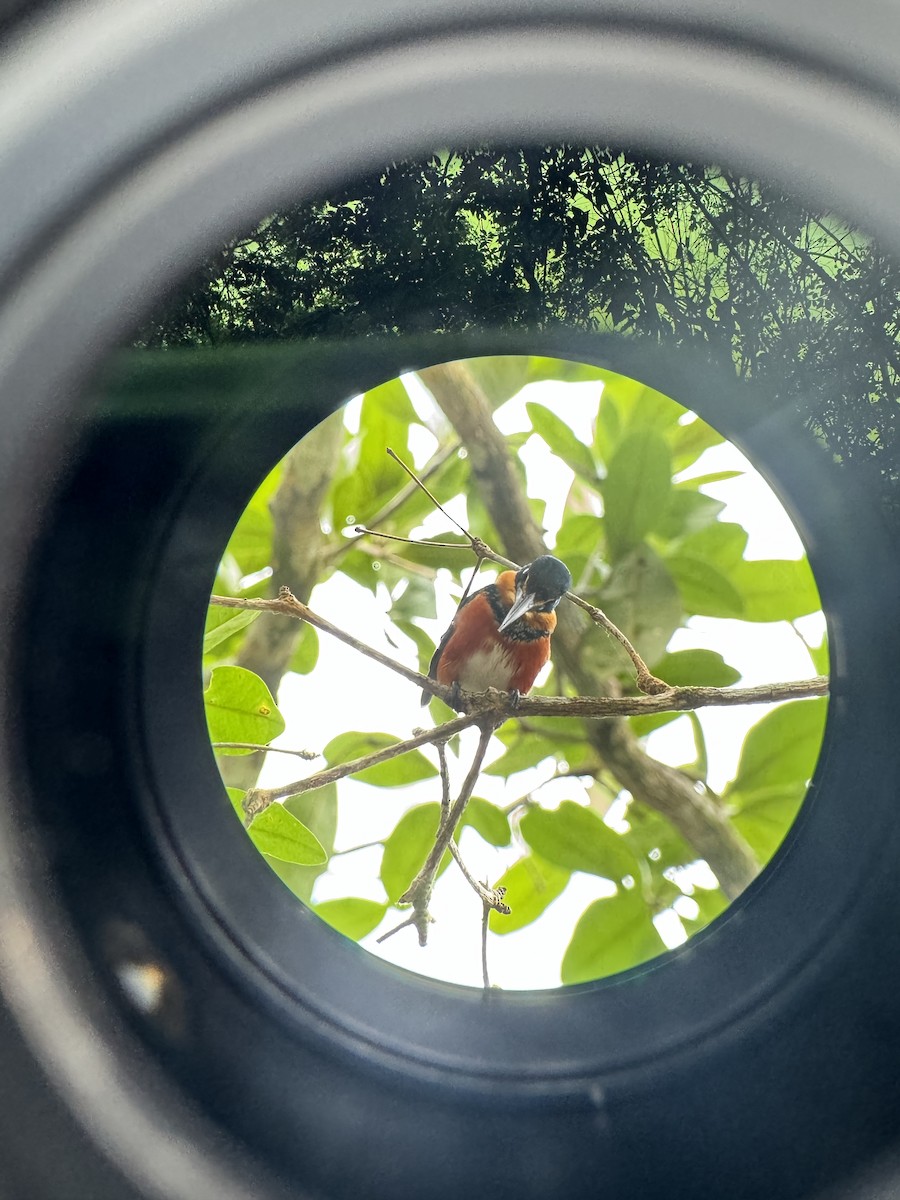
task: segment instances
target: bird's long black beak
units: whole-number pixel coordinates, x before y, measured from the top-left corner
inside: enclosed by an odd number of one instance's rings
[[[527,592],[522,588],[517,588],[515,599],[508,613],[498,627],[501,632],[519,618],[536,606],[538,602],[537,596],[533,593]]]

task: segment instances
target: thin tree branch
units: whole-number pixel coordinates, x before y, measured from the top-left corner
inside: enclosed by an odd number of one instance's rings
[[[451,854],[466,880],[488,909],[496,909],[508,916],[511,910],[503,901],[506,892],[505,888],[491,889],[487,884],[483,884],[474,877],[463,860],[456,839],[451,837],[448,845]],[[450,782],[446,756],[446,740],[443,739],[437,743],[442,791],[441,799],[442,819],[439,832],[443,830],[444,824],[450,818]]]
[[[244,811],[251,819],[277,800],[295,796],[322,787],[390,760],[424,745],[444,741],[481,720],[481,713],[477,713],[456,718],[433,729],[423,731],[411,738],[391,745],[346,763],[334,765],[300,780],[266,789],[254,789],[248,792],[244,801]]]
[[[488,966],[487,944],[488,940],[489,918],[491,910],[491,905],[486,901],[484,901],[481,929],[482,970],[483,974],[483,986],[486,993],[490,990],[490,980]],[[505,894],[505,888],[498,888],[497,891]]]
[[[432,920],[428,908],[440,863],[474,790],[490,740],[496,727],[496,719],[482,716],[480,738],[470,767],[457,798],[442,819],[435,842],[422,867],[410,886],[399,899],[398,903],[413,905],[413,914],[398,927],[380,938],[379,943],[408,925],[416,927],[421,947],[427,944],[427,929]]]
[[[450,689],[430,678],[405,666],[388,656],[362,642],[317,614],[296,598],[287,587],[281,587],[277,599],[263,599],[215,596],[210,597],[210,604],[226,607],[266,611],[290,616],[305,621],[348,645],[352,648],[402,676],[411,682],[446,701],[450,699]]]
[[[226,749],[244,749],[262,753],[272,752],[295,756],[310,761],[320,757],[319,753],[307,750],[296,750],[256,743],[242,742],[213,742],[211,747],[215,750]]]
[[[580,696],[570,697],[540,696],[521,698],[514,711],[516,716],[571,716],[598,719],[666,712],[692,711],[698,708],[714,706],[726,707],[750,704],[771,703],[823,696],[829,693],[829,679],[823,675],[807,679],[742,688],[688,687],[667,687],[664,692],[652,695],[611,697]]]

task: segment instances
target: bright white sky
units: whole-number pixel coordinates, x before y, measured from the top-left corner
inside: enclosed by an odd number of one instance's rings
[[[400,677],[321,634],[319,664],[311,676],[285,676],[278,701],[288,726],[276,745],[319,751],[333,736],[348,729],[383,731],[403,738],[431,719],[419,704],[419,693]],[[374,938],[399,919],[396,910],[390,911],[384,925],[362,943],[389,961],[422,974],[481,987],[480,902],[452,863],[437,886],[431,910],[435,920],[426,949],[419,948],[413,929],[406,929],[378,948]],[[507,989],[558,987],[560,960],[577,918],[589,902],[614,890],[596,878],[577,873],[564,893],[536,923],[521,932],[489,938],[491,981]],[[788,624],[753,625],[736,621],[692,618],[689,628],[677,632],[669,648],[703,647],[718,650],[742,675],[741,686],[808,677],[814,673],[804,644]],[[747,558],[800,557],[802,545],[786,513],[763,480],[731,444],[708,450],[690,474],[739,468],[742,476],[703,489],[727,505],[721,519],[740,523],[749,533]],[[376,788],[345,779],[342,784],[337,848],[344,851],[386,837],[407,808],[440,798],[436,779],[398,789]],[[385,637],[390,600],[382,588],[377,596],[339,575],[314,590],[310,606],[363,640],[415,668],[417,663],[411,642],[397,650]],[[530,385],[496,412],[497,425],[507,434],[530,428],[524,404],[535,399],[558,412],[588,444],[600,383],[562,384],[549,382]],[[710,758],[710,783],[716,790],[732,777],[745,731],[763,715],[763,707],[705,709],[700,712]],[[315,901],[354,895],[384,900],[378,881],[379,846],[339,855],[318,883]],[[557,526],[572,475],[535,437],[522,450],[531,494],[552,501],[547,523],[551,534]],[[495,850],[466,828],[459,848],[475,876],[494,881],[523,853],[522,846]],[[483,775],[475,794],[505,805],[549,779],[547,764],[504,781]],[[675,766],[695,757],[688,718],[682,718],[651,736],[650,751]],[[269,754],[261,781],[267,787],[297,778],[299,759]],[[577,780],[555,780],[540,790],[540,801],[548,806],[585,796]],[[438,587],[438,621],[422,623],[436,641],[451,620],[457,597]],[[798,623],[810,644],[820,643],[825,620],[819,613]],[[685,939],[682,925],[675,916],[656,923],[670,946]],[[420,464],[435,446],[426,431],[413,447]],[[621,818],[621,806],[608,814],[611,825]],[[413,381],[410,391],[417,406],[422,401]],[[337,681],[323,690],[323,680]],[[453,514],[464,519],[461,505]]]

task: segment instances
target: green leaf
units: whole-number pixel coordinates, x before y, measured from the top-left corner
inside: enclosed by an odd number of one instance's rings
[[[256,493],[243,513],[228,542],[225,553],[233,556],[239,567],[241,575],[247,575],[272,565],[273,520],[267,504]]]
[[[568,564],[572,560],[578,557],[585,559],[594,554],[599,554],[600,545],[604,532],[603,519],[592,514],[578,513],[569,513],[564,518],[556,536],[554,554]]]
[[[764,788],[795,783],[806,784],[813,773],[821,745],[827,711],[827,701],[825,697],[794,701],[781,705],[769,712],[749,730],[743,745],[735,778],[726,788],[724,795],[729,799],[735,791],[747,796]]]
[[[744,599],[744,620],[766,622],[794,619],[820,610],[821,603],[812,572],[805,557],[798,560],[743,560],[737,564],[731,574],[732,581]]]
[[[599,598],[600,607],[648,661],[654,661],[664,653],[674,630],[681,624],[683,615],[681,597],[665,562],[648,545],[642,545],[616,563]],[[617,670],[631,670],[620,644],[598,629],[591,629],[582,642],[586,662],[591,669],[600,669],[611,666]]]
[[[611,829],[591,810],[572,801],[564,801],[556,810],[530,809],[521,820],[520,829],[525,840],[543,859],[572,871],[577,870],[618,881],[625,876],[640,877],[640,865],[621,837]]]
[[[289,797],[282,806],[300,821],[313,833],[329,855],[333,852],[338,818],[337,784],[329,784],[298,796]],[[305,903],[309,903],[316,879],[323,873],[324,866],[302,866],[267,857],[269,865],[295,895]]]
[[[627,434],[614,452],[602,490],[604,503],[606,535],[611,557],[619,558],[630,549],[638,545],[653,528],[667,504],[671,488],[671,465],[668,447],[663,437],[652,428],[638,428]]]
[[[698,531],[712,524],[725,507],[724,503],[697,491],[673,488],[669,496],[668,503],[653,527],[653,532],[665,540],[674,540]]]
[[[590,448],[579,440],[569,425],[548,408],[535,402],[527,402],[526,409],[535,432],[545,443],[550,450],[579,476],[591,483],[596,483],[598,478],[596,465]]]
[[[416,575],[407,575],[402,595],[392,608],[397,608],[416,616],[428,619],[434,619],[437,615],[434,582],[423,579]]]
[[[254,819],[249,829],[250,836],[259,850],[271,858],[304,866],[316,865],[327,861],[326,850],[307,827],[280,804],[274,802]]]
[[[251,671],[236,666],[221,666],[213,669],[208,687],[204,693],[205,709],[211,742],[247,742],[266,745],[284,731],[285,723],[266,684]],[[221,753],[245,753],[252,751],[221,751]]]
[[[748,540],[748,533],[742,526],[731,522],[717,522],[684,538],[680,543],[679,552],[688,558],[707,562],[726,574],[742,559]]]
[[[561,981],[567,985],[585,982],[620,972],[656,956],[665,949],[652,921],[652,915],[637,889],[627,890],[619,889],[615,896],[596,901],[587,908],[579,920],[564,955],[561,970]]]
[[[438,772],[436,767],[417,749],[382,763],[366,768],[352,776],[357,780],[377,786],[388,787],[401,786],[435,776]],[[387,733],[345,732],[332,739],[324,748],[323,755],[329,765],[344,764],[395,744],[399,739]]]
[[[423,865],[435,841],[441,814],[440,805],[434,801],[411,809],[402,816],[390,836],[385,840],[380,876],[390,903],[394,904],[407,889]],[[442,861],[440,871],[444,870],[451,858],[448,851]]]
[[[684,713],[672,712],[670,713],[657,713],[627,718],[632,730],[637,737],[644,737],[658,729],[682,717]]]
[[[240,610],[236,612],[232,610],[218,606],[211,606],[208,614],[203,642],[203,655],[208,654],[223,642],[234,634],[245,628],[260,616],[259,610]]]
[[[695,744],[695,759],[680,769],[689,775],[701,780],[706,780],[709,772],[709,761],[706,740],[702,725],[696,713],[691,711],[685,715],[691,725]]]
[[[315,667],[318,659],[319,649],[319,642],[317,630],[304,621],[301,625],[299,638],[290,661],[288,669],[296,674],[305,675],[310,673]]]
[[[619,412],[623,428],[641,426],[667,432],[688,412],[683,406],[662,393],[639,381],[603,368],[597,368],[597,375],[604,382],[603,401],[613,400]]]
[[[471,542],[455,530],[449,530],[407,545],[402,546],[403,558],[412,563],[435,568],[453,563],[466,564],[471,562],[459,552],[431,543],[451,543],[458,546],[470,553]],[[416,615],[427,616],[431,615],[430,611],[416,612]],[[428,607],[433,608],[433,596],[432,602]],[[430,586],[421,581],[423,586]]]
[[[517,735],[500,757],[484,768],[484,773],[506,778],[515,773],[535,766],[554,755],[553,745],[545,738],[531,733],[516,730]]]
[[[680,480],[675,485],[676,489],[695,489],[707,485],[726,481],[743,476],[745,472],[738,470],[722,470]]]
[[[679,553],[666,557],[666,563],[679,590],[685,611],[691,614],[722,618],[738,618],[746,616],[744,597],[732,581],[716,567],[704,560]]]
[[[695,462],[706,449],[724,442],[724,437],[700,418],[677,426],[669,432],[669,442],[673,459],[673,469],[679,473]]]
[[[796,817],[806,794],[805,784],[786,784],[762,788],[747,796],[735,792],[728,798],[739,807],[732,817],[732,823],[763,863],[767,862],[777,849]]]
[[[630,805],[627,817],[631,829],[622,836],[631,850],[642,862],[646,861],[653,875],[658,876],[671,867],[687,865],[697,859],[696,852],[662,815],[647,808]]]
[[[509,820],[505,813],[494,805],[483,799],[474,797],[469,802],[460,825],[471,826],[485,841],[494,846],[501,847],[509,845],[511,840],[511,832]]]
[[[595,426],[594,449],[601,462],[609,464],[620,439],[622,431],[622,421],[620,412],[608,388],[604,385]]]
[[[702,649],[689,649],[665,654],[653,667],[653,673],[674,687],[693,686],[726,687],[738,681],[741,677],[740,672],[726,663],[721,655],[714,651]]]
[[[350,897],[319,902],[314,907],[315,913],[340,933],[354,941],[359,941],[377,928],[387,910],[387,904],[357,897]]]
[[[246,793],[245,789],[229,787],[226,787],[227,794],[231,802],[235,812],[243,823],[245,817],[243,803]]]
[[[362,486],[362,495],[371,506],[383,494],[393,497],[406,482],[406,475],[387,453],[388,446],[403,458],[407,457],[409,427],[419,421],[402,380],[395,378],[366,393],[362,402],[359,428],[360,450],[355,472]]]
[[[535,854],[520,859],[504,873],[494,886],[506,888],[505,902],[511,907],[511,913],[507,915],[492,911],[489,918],[489,926],[492,932],[499,934],[512,933],[530,924],[540,916],[552,902],[562,893],[569,881],[571,873],[541,859]]]

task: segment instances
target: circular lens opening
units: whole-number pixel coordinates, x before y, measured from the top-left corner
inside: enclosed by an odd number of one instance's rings
[[[586,363],[509,355],[448,363],[402,376],[357,397],[310,433],[270,472],[247,506],[221,559],[204,641],[205,699],[211,737],[232,802],[257,848],[296,896],[337,929],[374,953],[421,974],[475,986],[530,989],[580,983],[628,969],[684,942],[720,914],[770,861],[800,808],[818,756],[825,722],[828,652],[818,592],[799,537],[774,493],[738,449],[693,412],[641,382]],[[411,671],[437,680],[441,693],[422,708],[422,682]]]

